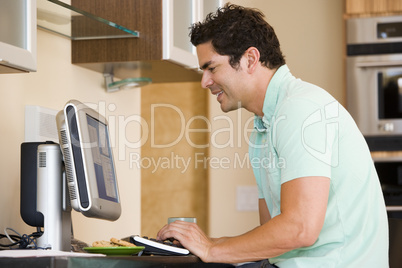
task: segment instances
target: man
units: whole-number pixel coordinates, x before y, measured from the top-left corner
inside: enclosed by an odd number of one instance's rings
[[[223,111],[228,112],[242,107],[255,114],[254,131],[251,136],[250,157],[259,190],[259,200],[260,226],[244,234],[234,237],[208,238],[197,225],[178,221],[165,226],[158,232],[158,239],[174,238],[205,262],[243,263],[261,261],[257,265],[272,267],[388,267],[388,228],[386,210],[379,181],[366,143],[350,115],[335,99],[322,89],[293,77],[286,65],[275,32],[258,10],[228,4],[213,14],[209,14],[204,22],[193,25],[191,31],[191,41],[196,47],[200,67],[204,71],[201,84],[215,95]]]

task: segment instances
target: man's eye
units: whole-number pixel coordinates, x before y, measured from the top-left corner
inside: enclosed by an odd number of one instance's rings
[[[216,67],[213,67],[209,68],[210,73],[211,72],[214,72],[215,68]]]

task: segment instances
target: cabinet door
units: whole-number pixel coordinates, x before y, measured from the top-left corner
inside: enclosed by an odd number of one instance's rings
[[[212,12],[214,12],[216,11],[218,7],[222,7],[224,3],[223,2],[225,1],[221,0],[203,0],[202,2],[201,9],[202,7],[201,14],[201,20],[204,20],[207,15]]]
[[[402,1],[398,0],[345,0],[345,11],[347,15],[352,16],[365,16],[369,15],[374,16],[385,15],[389,16],[395,13],[395,15],[399,15],[402,10]]]
[[[13,0],[11,1],[0,1],[0,73],[4,73],[24,71],[36,71],[36,0]]]
[[[163,0],[163,58],[167,59],[190,68],[198,68],[198,62],[195,47],[191,44],[189,34],[189,28],[193,23],[204,20],[206,14],[215,11],[217,7],[221,6],[223,0]]]

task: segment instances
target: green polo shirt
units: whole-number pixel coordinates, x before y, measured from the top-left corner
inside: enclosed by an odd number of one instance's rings
[[[283,65],[276,72],[268,86],[264,102],[263,117],[255,116],[254,129],[250,139],[250,158],[259,191],[259,197],[265,200],[272,218],[281,213],[280,202],[280,190],[283,183],[302,177],[311,176],[322,176],[330,178],[330,191],[324,225],[317,241],[312,246],[296,249],[269,260],[281,268],[290,267],[388,267],[388,225],[385,205],[378,177],[365,140],[348,112],[327,92],[316,86],[295,78],[290,72],[287,66]]]

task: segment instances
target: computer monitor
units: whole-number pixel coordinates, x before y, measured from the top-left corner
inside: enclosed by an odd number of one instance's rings
[[[65,165],[65,170],[70,197],[71,207],[75,210],[81,212],[84,216],[115,221],[121,216],[121,207],[115,168],[110,142],[107,120],[97,112],[80,102],[75,100],[70,100],[65,106],[56,116],[57,125],[59,136],[59,142]]]
[[[77,101],[73,100],[67,103],[64,108],[57,114],[56,118],[60,144],[52,142],[26,142],[21,144],[21,217],[28,225],[39,228],[43,227],[44,231],[37,241],[37,248],[50,248],[54,250],[71,251],[71,233],[72,229],[71,214],[71,207],[88,217],[93,217],[112,221],[118,219],[121,213],[121,208],[116,175],[112,152],[110,144],[107,120],[94,110]]]

